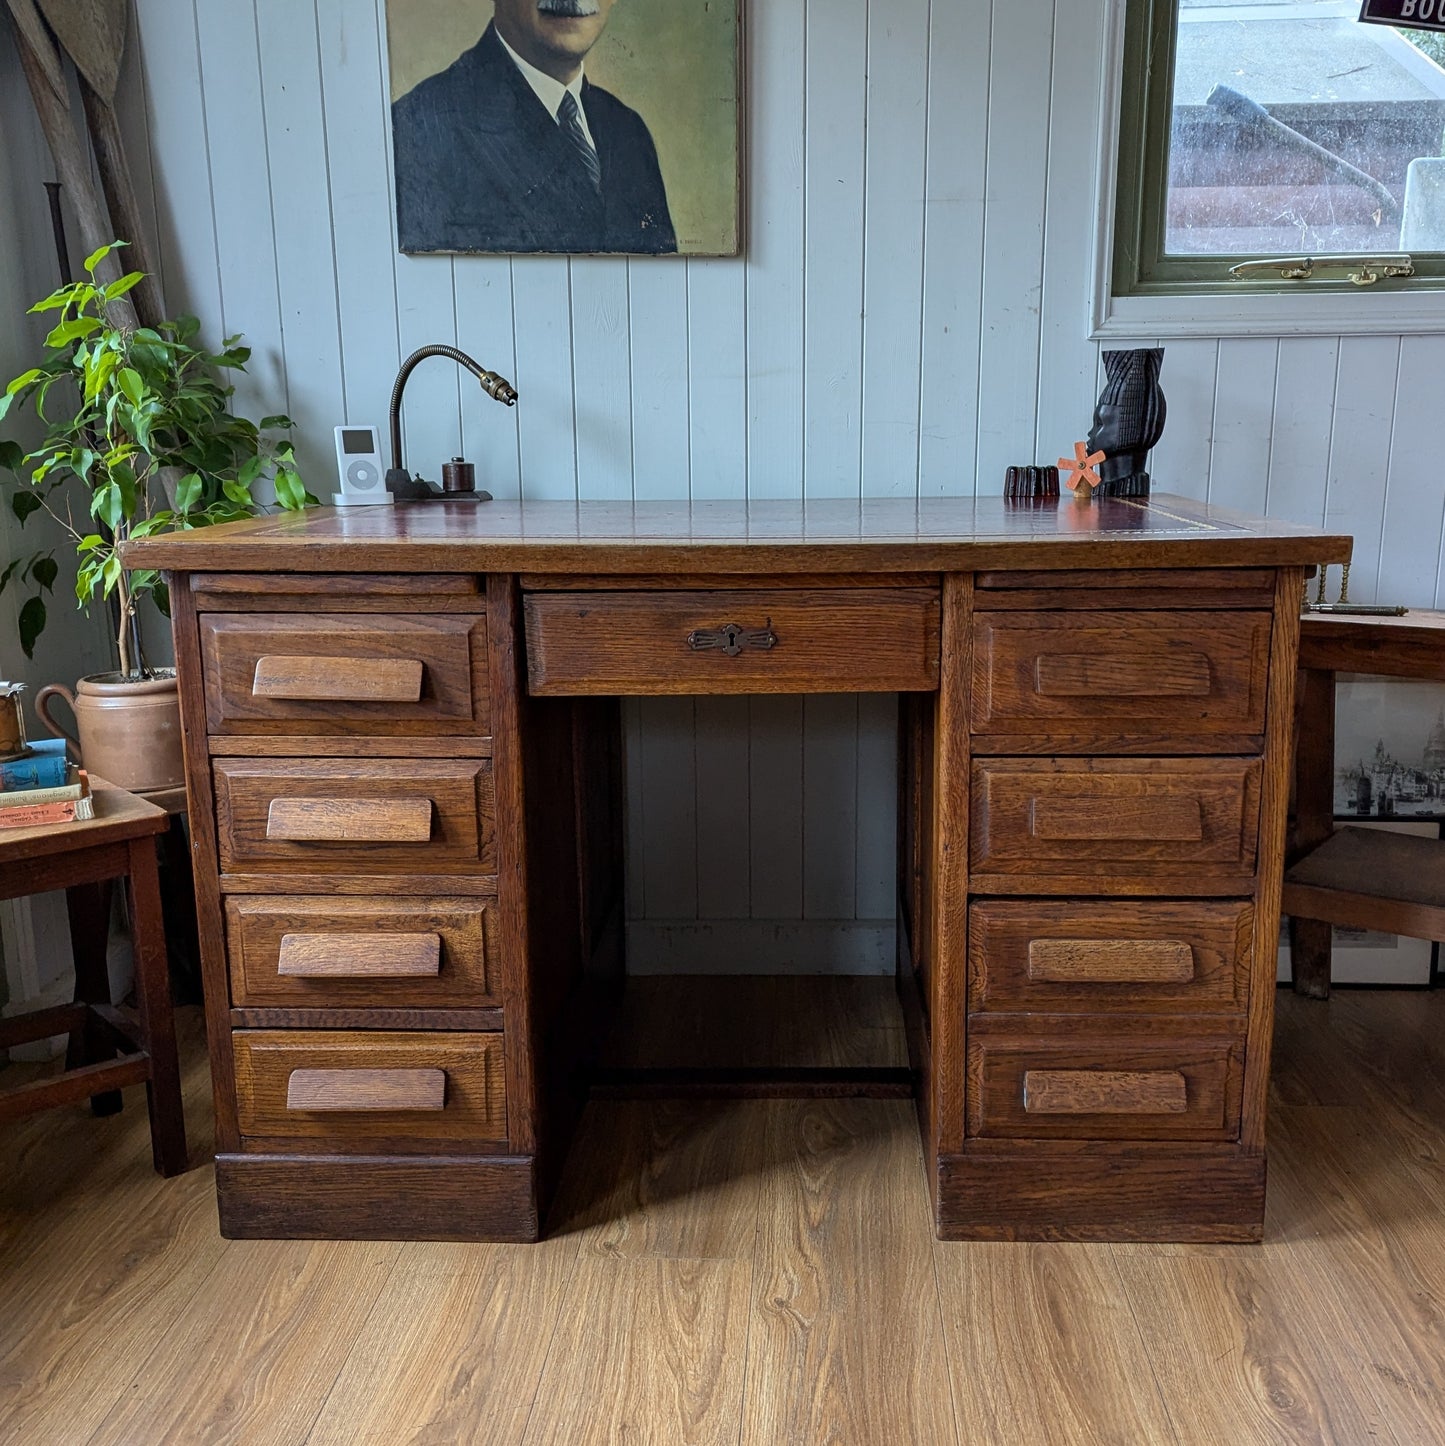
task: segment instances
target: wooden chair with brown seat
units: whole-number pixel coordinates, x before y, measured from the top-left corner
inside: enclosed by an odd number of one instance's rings
[[[67,893],[76,976],[74,1002],[0,1020],[0,1049],[65,1034],[70,1038],[64,1071],[0,1092],[0,1122],[36,1111],[90,1099],[97,1114],[112,1113],[120,1107],[118,1091],[127,1084],[146,1083],[154,1166],[165,1177],[186,1169],[187,1153],[155,842],[170,824],[165,810],[99,780],[94,780],[95,819],[0,831],[0,900],[62,889]],[[125,881],[132,930],[137,1018],[112,1005],[106,958],[110,887],[117,879]]]
[[[1335,678],[1341,672],[1445,682],[1445,611],[1413,611],[1401,617],[1307,616],[1302,620],[1296,763],[1296,825],[1284,883],[1283,910],[1289,917],[1294,990],[1311,998],[1328,998],[1331,979],[1332,929],[1338,925],[1434,940],[1445,939],[1445,840],[1334,825]]]

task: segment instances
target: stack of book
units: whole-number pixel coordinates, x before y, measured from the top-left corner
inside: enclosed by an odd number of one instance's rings
[[[89,780],[85,771],[68,762],[63,739],[51,739],[32,743],[19,755],[0,761],[0,829],[38,826],[88,820],[94,818],[94,802]]]

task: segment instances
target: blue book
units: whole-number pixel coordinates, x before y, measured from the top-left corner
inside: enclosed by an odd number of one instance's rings
[[[33,742],[29,746],[30,751],[23,757],[7,762],[0,762],[0,791],[22,790],[63,786],[67,781],[66,739],[51,738]]]

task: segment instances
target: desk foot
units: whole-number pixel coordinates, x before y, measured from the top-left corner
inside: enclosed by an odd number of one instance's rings
[[[937,1234],[943,1240],[1252,1243],[1262,1240],[1266,1167],[1264,1158],[1228,1146],[1186,1154],[1154,1152],[1140,1146],[1112,1147],[1095,1142],[1084,1152],[1022,1142],[998,1149],[939,1158]]]
[[[535,1242],[540,1236],[535,1164],[531,1157],[362,1157],[219,1155],[216,1164],[221,1234],[226,1238],[523,1242]]]

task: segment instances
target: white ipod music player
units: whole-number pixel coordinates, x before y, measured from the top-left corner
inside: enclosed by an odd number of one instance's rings
[[[334,428],[338,468],[341,491],[332,495],[332,502],[335,507],[391,504],[394,499],[386,487],[376,427],[344,425]]]

